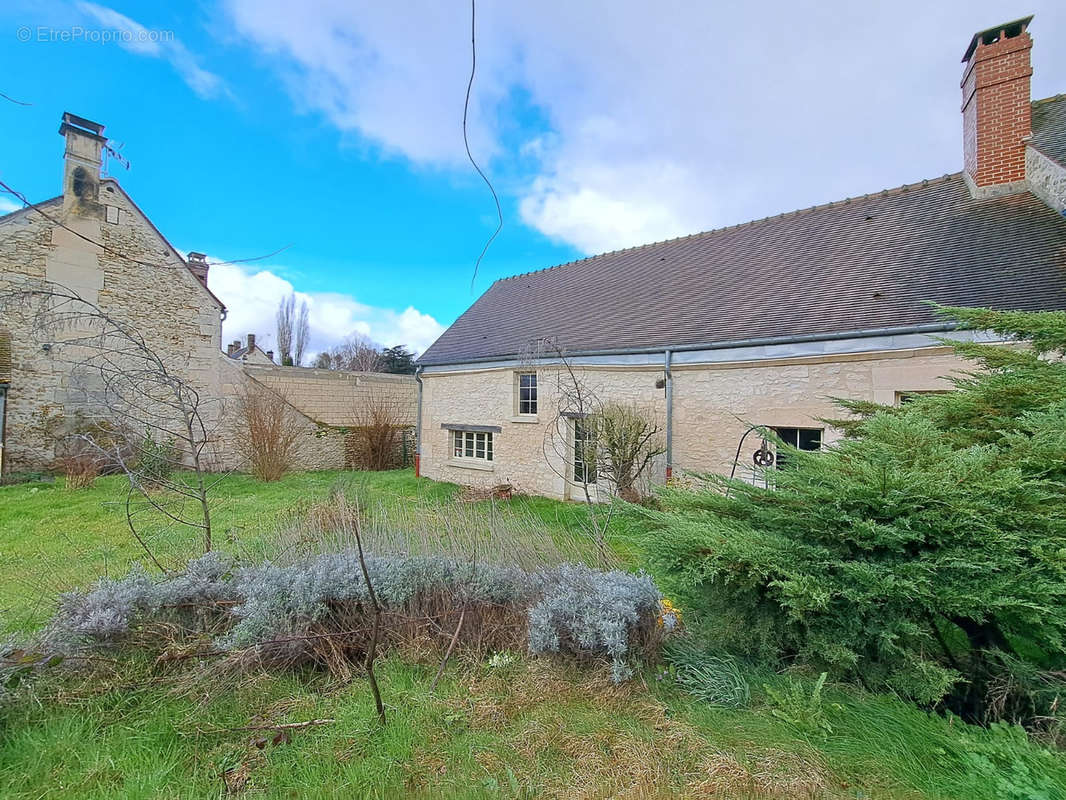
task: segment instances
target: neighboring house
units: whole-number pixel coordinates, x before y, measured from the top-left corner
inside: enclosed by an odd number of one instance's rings
[[[965,51],[963,83],[964,172],[673,240],[617,251],[497,281],[421,356],[420,473],[434,479],[481,485],[509,483],[521,490],[557,497],[578,496],[574,475],[583,469],[572,441],[567,450],[546,444],[559,417],[560,361],[524,356],[541,341],[557,347],[600,400],[634,402],[654,413],[666,438],[667,455],[654,468],[659,482],[678,469],[752,474],[757,433],[737,458],[739,442],[750,424],[774,428],[785,441],[813,450],[841,435],[820,420],[840,415],[831,398],[859,398],[892,405],[913,394],[947,389],[944,376],[968,366],[933,337],[970,338],[938,321],[924,302],[1009,309],[1066,309],[1066,95],[1030,103],[1030,39],[1028,18],[977,33]],[[581,420],[572,420],[568,436],[581,436]]]
[[[365,375],[321,376],[319,370],[272,368],[271,356],[256,346],[253,335],[239,353],[222,353],[221,340],[225,306],[208,288],[209,263],[201,252],[183,258],[113,178],[100,177],[107,140],[100,124],[66,113],[60,129],[66,143],[62,195],[0,217],[0,290],[26,284],[51,283],[72,291],[114,318],[132,325],[152,350],[163,358],[169,370],[190,382],[205,400],[205,421],[213,436],[207,451],[212,467],[229,469],[241,466],[234,438],[243,435],[237,412],[241,392],[261,386],[279,390],[294,409],[306,433],[297,468],[343,468],[347,462],[344,432],[331,421],[340,414],[324,415],[320,397],[328,393],[333,407],[357,407],[366,400],[367,386],[381,383],[403,408],[402,417],[409,422],[415,414],[415,379]],[[60,358],[20,314],[0,320],[0,473],[45,469],[53,465],[57,440],[78,414],[91,418],[102,413],[68,358]]]
[[[231,358],[246,364],[271,365],[275,363],[273,351],[265,351],[257,345],[255,334],[246,334],[246,344],[242,346],[239,340],[235,340],[227,346],[226,354]],[[201,256],[201,254],[190,253],[190,259],[194,256]]]

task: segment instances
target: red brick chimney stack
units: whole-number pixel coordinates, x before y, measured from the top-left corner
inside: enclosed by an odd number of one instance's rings
[[[964,165],[967,182],[975,196],[984,197],[1015,193],[1024,190],[1026,142],[1031,135],[1030,79],[1032,72],[1030,57],[1032,41],[1027,29],[1032,16],[975,33],[962,59],[966,66],[961,84],[964,128]]]

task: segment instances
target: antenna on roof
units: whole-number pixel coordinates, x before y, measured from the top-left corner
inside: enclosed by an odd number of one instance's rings
[[[125,145],[125,143],[113,143],[113,140],[108,140],[103,149],[108,158],[105,158],[104,169],[106,174],[109,162],[112,158],[122,165],[126,170],[130,170],[130,162],[119,152]]]

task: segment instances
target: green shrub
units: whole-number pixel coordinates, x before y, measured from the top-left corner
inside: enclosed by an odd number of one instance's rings
[[[147,484],[160,486],[166,484],[180,462],[180,455],[175,438],[156,439],[152,436],[151,431],[147,431],[138,446],[136,470]]]
[[[723,646],[775,663],[802,663],[838,679],[854,679],[873,689],[890,690],[927,704],[943,701],[966,718],[985,722],[1002,717],[1029,721],[1058,712],[1052,692],[1036,693],[1018,665],[1045,676],[1066,670],[1066,362],[1058,358],[1066,349],[1066,312],[1021,313],[951,309],[964,325],[1031,340],[1032,348],[957,343],[957,351],[976,360],[984,370],[955,379],[955,392],[927,396],[896,409],[844,403],[861,416],[848,423],[849,438],[820,453],[790,451],[788,468],[777,470],[772,490],[710,476],[703,490],[664,489],[661,511],[641,511],[649,525],[645,546],[663,587],[701,613]]]
[[[833,730],[822,702],[822,692],[828,673],[822,671],[808,694],[802,682],[790,677],[784,688],[779,690],[768,684],[763,685],[770,704],[772,715],[805,732],[817,733],[826,738]],[[840,705],[833,704],[833,708],[840,710]]]
[[[746,707],[750,701],[750,688],[740,666],[734,658],[710,653],[696,644],[683,638],[668,640],[664,648],[664,656],[676,683],[692,696],[711,705],[735,708]]]

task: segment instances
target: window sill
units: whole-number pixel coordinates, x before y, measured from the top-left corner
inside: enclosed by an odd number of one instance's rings
[[[479,462],[471,460],[465,460],[452,458],[448,460],[448,465],[459,468],[486,471],[494,471],[495,467],[491,462]]]
[[[538,416],[535,414],[523,414],[510,417],[509,421],[513,423],[517,423],[534,424],[538,422]]]

